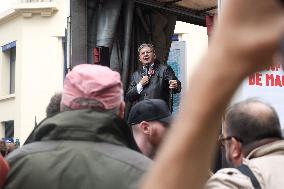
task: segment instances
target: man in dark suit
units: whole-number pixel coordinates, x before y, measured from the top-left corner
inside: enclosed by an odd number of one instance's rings
[[[142,64],[142,69],[139,70],[133,73],[131,83],[127,92],[126,97],[128,101],[133,102],[140,101],[146,99],[162,99],[168,104],[169,108],[172,108],[171,93],[179,93],[181,90],[181,83],[176,77],[174,72],[170,66],[162,64],[160,64],[156,57],[154,46],[151,44],[142,44],[138,49],[139,56],[139,60]]]

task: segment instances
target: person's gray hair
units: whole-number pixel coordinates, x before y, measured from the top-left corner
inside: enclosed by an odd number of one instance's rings
[[[140,53],[141,49],[145,48],[143,47],[148,47],[152,49],[153,52],[155,52],[155,46],[153,44],[149,43],[145,43],[141,44],[138,48],[138,53]]]

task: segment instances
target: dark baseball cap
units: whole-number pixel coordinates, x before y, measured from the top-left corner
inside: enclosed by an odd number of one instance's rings
[[[130,125],[134,125],[139,123],[143,121],[159,121],[168,125],[170,124],[172,120],[172,116],[168,106],[166,102],[160,99],[147,99],[139,102],[132,107],[128,117],[128,124]]]

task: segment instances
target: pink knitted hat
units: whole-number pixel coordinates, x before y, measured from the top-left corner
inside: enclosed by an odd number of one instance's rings
[[[118,106],[122,102],[123,98],[123,91],[119,73],[115,71],[113,71],[109,68],[105,66],[96,65],[90,64],[81,64],[74,67],[72,71],[68,73],[64,82],[64,88],[62,94],[61,108],[63,104],[64,105],[72,109],[92,108],[92,105],[83,106],[75,101],[81,99],[92,99],[100,102],[104,107],[100,107],[107,110],[112,109]]]

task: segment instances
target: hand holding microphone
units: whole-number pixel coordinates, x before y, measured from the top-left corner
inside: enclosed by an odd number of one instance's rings
[[[139,83],[143,86],[147,85],[149,82],[149,75],[148,74],[149,70],[149,66],[147,63],[144,67],[143,65],[143,76]]]
[[[149,82],[149,77],[147,76],[143,76],[139,83],[143,86],[147,85]]]

